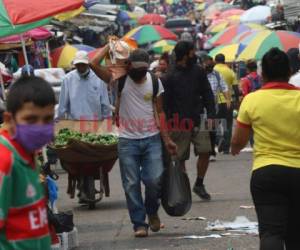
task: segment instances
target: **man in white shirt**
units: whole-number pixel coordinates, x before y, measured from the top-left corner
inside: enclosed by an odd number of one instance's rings
[[[154,77],[148,72],[149,62],[149,56],[146,51],[138,49],[130,53],[128,74],[126,78],[122,89],[120,90],[121,79],[119,82],[119,98],[117,108],[119,120],[120,135],[118,148],[119,154],[119,161],[123,186],[125,192],[129,213],[136,237],[146,237],[148,234],[148,226],[154,232],[160,231],[160,220],[158,216],[159,202],[161,195],[161,179],[163,171],[162,146],[161,138],[164,142],[167,150],[172,154],[176,154],[177,148],[176,144],[171,140],[165,128],[165,115],[162,109],[162,99],[163,87],[161,81],[157,79],[158,83],[157,94],[153,98],[154,90]],[[145,200],[143,201],[141,190],[141,180],[145,186]],[[145,222],[147,214],[148,218],[148,223]]]

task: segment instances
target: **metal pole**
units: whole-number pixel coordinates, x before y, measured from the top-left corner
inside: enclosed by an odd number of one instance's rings
[[[25,61],[25,65],[27,66],[27,72],[29,76],[30,74],[30,70],[28,66],[29,66],[29,64],[27,54],[25,41],[23,35],[24,34],[20,34],[20,36],[22,47],[24,57]]]
[[[49,46],[49,41],[46,41],[46,49],[48,64],[48,68],[52,68],[51,60]]]
[[[3,99],[5,103],[6,101],[6,94],[5,90],[4,81],[3,79],[1,69],[0,72],[0,82],[2,93]]]

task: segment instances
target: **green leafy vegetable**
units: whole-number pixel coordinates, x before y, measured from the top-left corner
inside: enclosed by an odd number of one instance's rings
[[[104,135],[99,135],[91,133],[82,133],[74,131],[72,131],[67,128],[63,128],[65,129],[61,129],[55,139],[55,145],[58,146],[63,146],[68,144],[68,143],[71,139],[89,143],[93,144],[108,145],[113,145],[118,143],[118,138],[117,136],[108,134]]]

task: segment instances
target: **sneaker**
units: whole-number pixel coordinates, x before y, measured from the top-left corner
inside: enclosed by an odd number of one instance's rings
[[[209,159],[210,162],[215,162],[216,160],[216,156],[212,155],[211,155]]]
[[[193,192],[199,196],[202,200],[206,200],[207,201],[211,200],[211,198],[210,194],[208,194],[206,190],[204,185],[198,186],[195,185],[193,189]]]
[[[155,215],[149,215],[148,218],[149,222],[149,226],[152,232],[158,232],[161,228],[161,222],[159,217],[156,213]]]
[[[148,236],[148,229],[145,227],[138,227],[135,231],[134,235],[135,235],[136,238],[143,238]]]

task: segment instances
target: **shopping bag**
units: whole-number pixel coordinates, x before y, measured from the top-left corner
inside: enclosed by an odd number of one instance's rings
[[[162,205],[167,214],[171,216],[182,216],[186,214],[190,210],[192,203],[191,191],[189,179],[186,173],[183,171],[179,161],[170,160],[165,170],[162,191]]]

